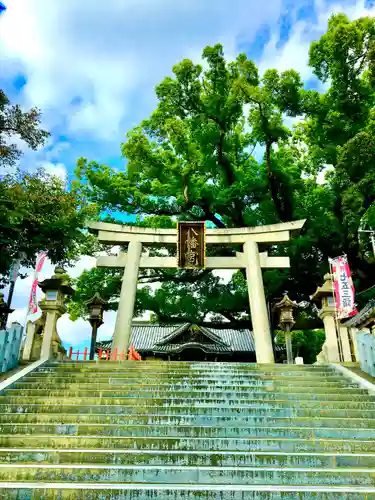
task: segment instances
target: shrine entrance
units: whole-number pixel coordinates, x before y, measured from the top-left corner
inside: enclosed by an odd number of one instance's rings
[[[178,354],[175,354],[169,357],[169,361],[189,361],[206,362],[213,361],[211,362],[217,361],[217,357],[213,354],[209,354],[205,353],[202,349],[198,348],[187,348],[182,351]]]
[[[256,354],[257,363],[275,363],[262,276],[262,268],[290,268],[289,257],[268,255],[267,251],[259,252],[259,244],[275,245],[289,240],[293,231],[298,231],[303,227],[305,220],[246,228],[214,229],[205,229],[203,224],[194,222],[180,223],[179,232],[175,229],[156,229],[97,222],[89,223],[88,228],[97,234],[100,242],[112,245],[128,245],[127,252],[116,256],[102,256],[97,259],[97,267],[124,268],[119,306],[117,314],[112,346],[112,351],[127,352],[129,346],[139,268],[181,268],[238,269],[245,268],[246,272]],[[238,252],[233,257],[214,257],[206,256],[206,245],[243,245],[243,252]],[[178,257],[150,257],[142,254],[142,245],[167,247],[173,245],[178,248]]]

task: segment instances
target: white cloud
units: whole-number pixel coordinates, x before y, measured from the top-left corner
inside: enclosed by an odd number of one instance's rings
[[[45,157],[47,161],[51,162],[55,162],[59,160],[61,156],[62,153],[70,149],[72,145],[68,142],[64,142],[58,141],[57,142],[52,145],[51,145],[50,149],[48,149],[46,144],[45,151]]]
[[[59,179],[65,183],[67,180],[67,176],[68,176],[66,167],[61,163],[42,162],[40,165],[41,169],[42,168],[48,173],[59,178]]]
[[[328,20],[332,14],[343,12],[352,20],[365,16],[375,16],[375,6],[365,9],[363,0],[359,0],[353,5],[344,5],[339,2],[327,5],[323,0],[315,0],[315,8],[317,16],[317,23],[313,24],[309,21],[300,20],[294,24],[288,41],[280,47],[277,46],[279,39],[279,32],[274,32],[269,42],[266,46],[259,65],[261,73],[270,68],[275,68],[281,72],[290,69],[294,69],[299,71],[303,80],[309,79],[312,75],[312,71],[308,64],[308,60],[309,48],[312,41],[319,39],[322,34],[327,30]]]
[[[65,314],[57,321],[57,330],[63,344],[66,349],[72,346],[80,345],[89,341],[91,337],[91,333],[92,329],[90,323],[82,319],[81,318],[74,322],[72,322],[67,314]]]
[[[234,3],[223,0],[218,0],[213,8],[212,2],[159,0],[144,2],[125,0],[109,0],[105,2],[77,1],[52,2],[48,0],[13,0],[1,20],[0,58],[4,74],[10,78],[22,71],[28,79],[23,92],[25,104],[41,106],[47,124],[51,127],[66,119],[71,132],[86,133],[103,140],[118,139],[122,120],[127,116],[131,123],[133,114],[142,107],[148,115],[154,100],[153,88],[165,75],[170,74],[172,65],[193,54],[200,54],[205,45],[223,42],[230,58],[235,54],[236,35],[246,29],[250,34],[263,22],[276,22],[280,11],[281,0],[275,0],[270,4],[257,0],[250,3],[246,0],[239,0]],[[72,100],[78,96],[82,99],[78,104],[73,105]]]
[[[279,48],[277,46],[279,39],[279,34],[275,32],[266,46],[261,60],[259,64],[259,70],[262,75],[268,68],[274,68],[281,72],[290,69],[295,69],[301,73],[302,79],[308,79],[311,74],[311,70],[308,66],[308,51],[310,43],[310,40],[304,38],[305,28],[306,24],[303,22],[299,22],[294,27],[290,38],[283,47]]]
[[[68,274],[73,278],[76,278],[80,276],[84,270],[88,270],[96,266],[96,258],[91,256],[82,256],[78,262],[72,267],[67,269]]]

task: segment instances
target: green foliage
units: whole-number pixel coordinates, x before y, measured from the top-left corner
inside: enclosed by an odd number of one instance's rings
[[[321,329],[316,329],[312,330],[292,330],[292,339],[293,357],[303,357],[305,365],[315,363],[316,357],[320,352],[325,341],[325,332]],[[276,344],[285,345],[285,335],[283,331],[277,331]]]
[[[84,200],[72,192],[67,192],[61,180],[42,171],[31,174],[23,174],[19,172],[1,177],[0,183],[0,283],[7,283],[10,266],[13,260],[23,253],[24,257],[22,264],[31,267],[35,266],[35,254],[42,250],[48,250],[48,255],[53,263],[65,264],[78,258],[80,254],[90,252],[95,244],[93,237],[82,231],[85,225],[85,218],[95,210],[94,205],[87,206]]]
[[[221,44],[203,50],[205,68],[185,59],[173,68],[173,77],[167,77],[156,88],[158,104],[151,116],[128,133],[121,150],[127,161],[126,171],[118,171],[83,158],[77,164],[78,192],[106,212],[122,211],[137,216],[137,225],[174,228],[177,220],[202,220],[217,227],[255,226],[305,218],[307,222],[300,236],[283,246],[267,248],[270,255],[290,255],[292,267],[288,270],[267,270],[263,273],[268,300],[273,301],[287,289],[294,299],[307,301],[328,269],[328,258],[344,253],[348,255],[356,286],[360,290],[373,285],[374,263],[369,242],[358,237],[358,228],[375,225],[374,164],[374,19],[366,18],[351,22],[342,14],[331,17],[327,33],[310,47],[310,64],[317,76],[331,86],[323,93],[304,89],[298,73],[292,69],[281,73],[271,68],[260,76],[256,64],[241,53],[234,62],[226,62]],[[181,319],[200,321],[209,316],[238,322],[249,318],[247,290],[243,272],[236,273],[228,284],[223,284],[208,270],[188,271],[159,269],[142,271],[139,280],[143,285],[162,281],[162,287],[156,291],[147,286],[140,288],[137,299],[137,311],[152,310],[161,321]],[[112,299],[119,298],[119,281],[108,271],[103,271],[102,279],[114,280]],[[208,249],[211,255],[233,255],[242,248],[220,248]],[[315,316],[312,309],[300,313],[301,324],[310,324]],[[324,184],[317,183],[317,176],[327,164],[332,166]],[[151,255],[175,255],[175,248],[152,249]],[[300,117],[300,123],[290,130],[285,123],[285,116]],[[263,148],[264,159],[258,162],[252,154],[256,146]],[[91,280],[90,272],[83,280]]]
[[[73,280],[73,285],[75,289],[75,298],[69,302],[68,309],[71,319],[75,320],[81,317],[88,317],[88,312],[84,302],[92,297],[96,292],[100,293],[101,298],[107,301],[106,310],[117,310],[119,300],[113,299],[118,295],[118,291],[121,287],[121,283],[122,273],[117,270],[98,268],[95,267],[90,270],[85,270],[78,279]]]
[[[19,105],[11,105],[8,98],[4,92],[0,89],[0,168],[4,166],[13,166],[22,154],[17,145],[9,141],[15,136],[17,136],[28,144],[29,147],[35,150],[39,147],[43,145],[46,139],[51,134],[39,128],[41,117],[40,109],[34,108],[27,112],[23,112]]]
[[[320,163],[337,163],[338,151],[337,147],[342,146],[364,128],[367,124],[374,102],[375,68],[375,20],[371,18],[362,18],[351,22],[344,14],[332,15],[329,21],[327,33],[323,35],[319,41],[312,43],[310,50],[310,64],[313,68],[316,75],[324,82],[330,79],[330,88],[310,105],[307,110],[311,117],[305,124],[305,129],[310,141],[310,146]]]

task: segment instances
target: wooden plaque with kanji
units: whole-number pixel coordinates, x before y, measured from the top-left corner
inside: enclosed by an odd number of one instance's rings
[[[179,268],[194,269],[204,268],[205,264],[205,222],[178,222],[178,264]]]

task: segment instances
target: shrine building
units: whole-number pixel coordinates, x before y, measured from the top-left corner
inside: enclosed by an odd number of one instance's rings
[[[144,322],[132,324],[131,337],[131,345],[141,354],[142,359],[149,360],[155,359],[175,361],[209,361],[256,362],[256,352],[253,333],[248,329],[240,329],[224,324],[216,324],[200,326],[189,323],[172,325],[162,325]],[[96,350],[106,352],[111,351],[112,339],[96,343]],[[286,347],[275,345],[275,352],[276,357],[284,351]]]

